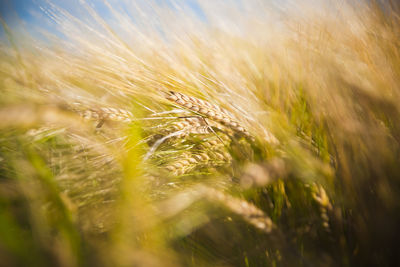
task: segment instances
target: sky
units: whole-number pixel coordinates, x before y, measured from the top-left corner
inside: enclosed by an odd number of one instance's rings
[[[40,13],[43,13],[40,7],[48,6],[48,2],[52,3],[62,8],[75,15],[81,13],[81,9],[80,0],[53,0],[49,1],[43,0],[0,0],[0,15],[6,22],[12,23],[16,20],[21,19],[29,23],[40,23]],[[87,2],[103,17],[108,15],[109,11],[105,5],[103,0],[88,0]],[[200,7],[196,0],[185,0],[180,2],[184,3],[195,11],[200,15],[201,15]],[[170,7],[173,7],[175,0],[156,0],[155,2],[160,5],[166,5]],[[124,7],[124,2],[126,3],[127,1],[122,1],[109,0],[109,4],[118,3],[118,7]],[[139,4],[143,4],[147,2],[144,0],[139,0],[135,1],[129,1],[127,2],[136,2]]]
[[[152,24],[152,26],[162,29],[162,20],[159,20],[157,13],[153,12],[151,4],[162,7],[166,7],[171,11],[172,15],[171,19],[178,23],[183,20],[175,19],[181,14],[186,14],[189,22],[194,18],[224,30],[228,29],[233,31],[236,25],[239,29],[241,24],[240,17],[247,13],[253,18],[257,17],[265,20],[264,8],[257,9],[258,5],[263,6],[273,6],[274,17],[277,13],[277,9],[284,10],[289,7],[300,15],[304,1],[311,3],[316,9],[318,5],[323,6],[330,1],[336,2],[333,0],[218,0],[0,0],[0,16],[13,31],[26,32],[35,37],[40,36],[40,32],[44,30],[63,38],[63,33],[56,26],[55,22],[51,17],[51,4],[57,6],[83,21],[93,21],[93,17],[89,17],[89,13],[80,2],[86,1],[95,11],[99,16],[112,26],[114,30],[123,27],[119,20],[112,16],[112,13],[103,1],[107,1],[118,12],[126,14],[130,21],[136,25],[145,25]],[[3,27],[0,27],[0,40],[4,40],[6,36]],[[202,8],[211,6],[213,9],[206,9],[202,10]],[[276,19],[271,19],[274,24],[278,23]],[[161,22],[160,26],[156,25]]]
[[[21,26],[27,28],[40,27],[47,30],[53,30],[49,16],[46,14],[45,9],[49,7],[49,2],[64,9],[75,16],[80,17],[84,14],[79,0],[53,0],[49,1],[43,0],[0,0],[0,16],[3,18],[10,28],[21,27]],[[106,17],[109,13],[102,0],[90,0],[90,2],[98,13],[103,17]]]
[[[52,4],[65,10],[71,14],[81,19],[89,19],[88,12],[82,7],[81,0],[0,0],[0,16],[5,21],[9,28],[14,29],[21,29],[35,35],[35,29],[42,29],[57,34],[54,22],[46,12],[46,9]],[[177,6],[173,4],[177,1],[186,6],[186,12],[189,8],[199,19],[206,20],[205,16],[196,0],[152,0],[157,5],[164,6],[173,9]],[[145,0],[137,0],[133,1],[125,0],[107,0],[113,7],[129,14],[128,5],[138,5],[140,8],[145,6],[151,1]],[[96,12],[100,16],[107,21],[111,16],[110,11],[104,3],[104,0],[85,0]],[[0,37],[4,39],[4,30],[1,26],[0,31]],[[147,16],[153,12],[147,12]],[[132,20],[136,19],[132,15]]]

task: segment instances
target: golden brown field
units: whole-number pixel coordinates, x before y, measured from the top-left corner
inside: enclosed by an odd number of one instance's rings
[[[236,2],[205,1],[198,3],[198,10],[190,9],[184,0],[171,5],[156,1],[133,1],[126,10],[105,1],[109,14],[106,18],[83,0],[79,7],[86,16],[77,16],[50,2],[43,9],[58,31],[41,30],[33,34],[10,26],[2,19],[4,34],[0,51],[0,266],[395,266],[399,264],[400,180],[400,10],[395,1],[343,1],[333,2],[291,1],[283,3],[258,1]]]

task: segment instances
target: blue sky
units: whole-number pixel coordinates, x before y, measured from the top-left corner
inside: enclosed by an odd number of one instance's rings
[[[9,27],[13,29],[22,29],[31,33],[35,31],[35,28],[40,28],[57,34],[54,23],[45,13],[43,10],[49,7],[49,2],[67,11],[71,14],[81,19],[87,18],[89,17],[87,12],[80,3],[81,0],[0,0],[0,15],[6,22]],[[101,17],[106,20],[111,17],[111,13],[104,3],[104,0],[86,0],[87,3],[92,6]],[[184,4],[189,9],[200,19],[205,20],[205,16],[196,0],[178,0],[180,4]],[[126,8],[126,2],[130,3],[134,2],[142,6],[146,5],[151,1],[143,0],[129,1],[107,0],[112,6],[129,14],[128,8]],[[174,9],[174,0],[153,0],[156,4]],[[4,37],[4,31],[2,27],[0,27],[0,37]]]
[[[0,0],[0,13],[1,17],[11,24],[18,20],[22,20],[28,23],[41,23],[40,19],[38,15],[43,13],[40,7],[48,6],[48,1],[58,6],[66,10],[72,14],[77,15],[82,12],[82,8],[80,4],[80,0],[53,0],[49,1],[43,0]],[[86,2],[90,4],[102,17],[106,16],[110,13],[104,4],[103,0],[87,0]],[[183,2],[200,16],[203,15],[197,0],[184,0]],[[156,0],[155,2],[160,5],[165,5],[172,8],[174,0]],[[110,3],[118,3],[118,6],[124,8],[124,1],[119,1],[111,0]],[[135,2],[137,2],[142,4],[147,2],[144,0],[140,0]]]
[[[45,8],[49,6],[46,0],[0,0],[0,14],[1,16],[11,28],[22,26],[28,29],[37,26],[48,30],[52,30],[51,23],[48,16],[45,13],[42,8]],[[50,2],[66,10],[72,14],[79,17],[84,15],[81,5],[79,4],[79,0],[51,0]],[[97,12],[102,16],[106,16],[108,12],[107,8],[104,5],[102,0],[90,0],[89,3],[93,4]]]

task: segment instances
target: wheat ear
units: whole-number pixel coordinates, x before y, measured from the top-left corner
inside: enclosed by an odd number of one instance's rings
[[[209,126],[207,126],[202,118],[192,117],[188,118],[182,118],[182,120],[175,122],[172,123],[171,126],[162,131],[162,134],[168,134],[174,132],[181,131],[181,134],[175,137],[181,138],[187,135],[188,134],[208,134],[212,131],[210,131]]]
[[[329,220],[328,211],[332,211],[332,205],[326,192],[322,185],[313,183],[311,186],[312,194],[313,199],[318,203],[320,210],[320,215],[322,220],[322,224],[328,231],[329,229]]]
[[[179,159],[172,163],[164,167],[166,170],[173,173],[175,175],[182,175],[186,173],[199,166],[206,164],[211,164],[214,166],[218,166],[222,165],[227,164],[232,160],[230,154],[223,151],[208,151],[194,154],[190,153],[184,153]]]
[[[210,201],[217,201],[230,210],[236,214],[240,216],[246,221],[261,230],[265,232],[270,233],[275,227],[275,226],[269,216],[268,216],[261,210],[251,203],[241,199],[236,198],[230,195],[210,187],[206,187],[206,195]]]
[[[170,91],[168,96],[166,98],[171,101],[180,106],[187,109],[200,114],[205,117],[215,121],[231,129],[235,132],[248,138],[252,140],[254,139],[249,133],[246,129],[233,119],[232,115],[230,115],[228,111],[218,106],[197,98],[191,96],[187,96],[181,93]]]
[[[129,111],[124,109],[118,108],[107,107],[93,108],[88,108],[82,107],[82,105],[78,103],[73,106],[72,111],[73,111],[77,113],[85,119],[87,120],[110,121],[122,122],[126,122],[127,123],[132,122],[133,118],[133,114]]]

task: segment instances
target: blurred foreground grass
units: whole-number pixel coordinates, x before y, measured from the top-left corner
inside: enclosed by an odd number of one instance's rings
[[[3,22],[8,39],[1,44],[0,83],[0,266],[366,266],[394,266],[399,264],[398,248],[400,217],[400,26],[398,5],[391,3],[351,3],[331,4],[325,13],[310,10],[304,3],[302,14],[278,11],[265,4],[244,10],[236,23],[244,29],[218,27],[218,17],[227,20],[236,14],[233,7],[208,3],[202,5],[207,22],[152,5],[161,23],[156,25],[133,23],[127,14],[109,6],[118,27],[108,24],[83,1],[82,6],[94,21],[75,18],[64,10],[51,5],[47,9],[65,37],[61,39],[51,33],[43,33],[46,39],[24,36],[23,40]]]

